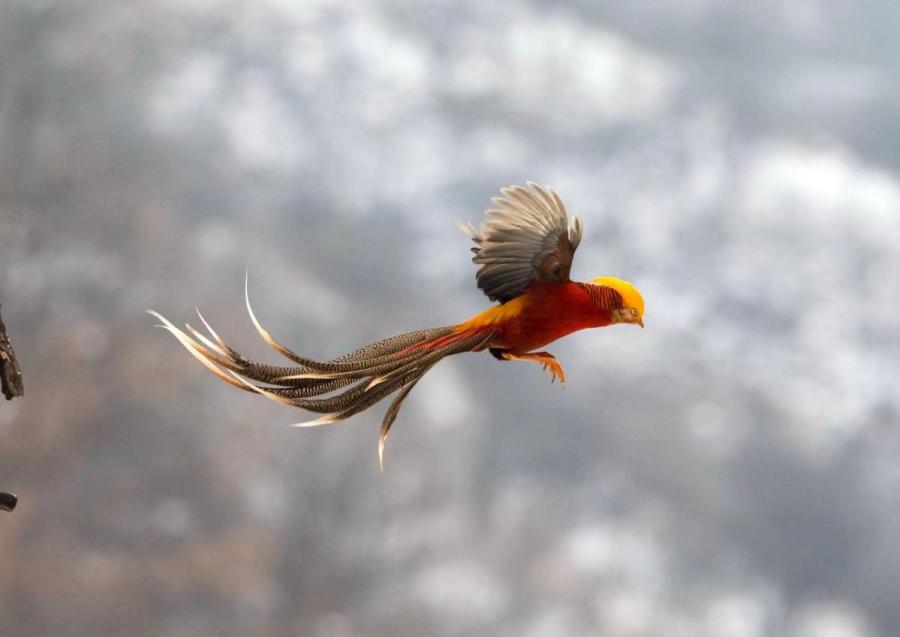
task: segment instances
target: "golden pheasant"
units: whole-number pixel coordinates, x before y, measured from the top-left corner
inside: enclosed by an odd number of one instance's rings
[[[325,415],[294,426],[305,427],[335,423],[371,407],[389,395],[397,393],[385,415],[379,433],[379,465],[383,467],[384,442],[404,400],[419,379],[440,360],[456,353],[488,350],[498,360],[534,361],[550,372],[553,380],[565,381],[563,369],[551,353],[536,350],[576,330],[622,323],[643,324],[644,300],[631,283],[610,277],[597,278],[587,284],[569,280],[571,262],[582,235],[581,221],[575,216],[570,225],[564,203],[553,190],[529,182],[527,187],[513,186],[502,189],[480,230],[468,223],[463,227],[475,243],[473,261],[480,266],[476,275],[477,285],[496,305],[464,322],[455,325],[411,332],[379,341],[325,363],[300,356],[273,339],[254,316],[245,285],[246,308],[255,327],[265,342],[297,366],[275,366],[248,360],[228,346],[197,311],[209,333],[208,337],[187,324],[188,334],[157,313],[150,310],[190,353],[220,378],[241,389],[257,393],[281,403]]]

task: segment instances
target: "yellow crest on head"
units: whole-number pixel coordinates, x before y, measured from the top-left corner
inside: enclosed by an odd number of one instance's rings
[[[641,317],[643,317],[644,311],[644,301],[642,296],[638,290],[629,282],[612,277],[599,277],[592,280],[592,284],[606,286],[618,292],[622,297],[626,306],[636,309]]]

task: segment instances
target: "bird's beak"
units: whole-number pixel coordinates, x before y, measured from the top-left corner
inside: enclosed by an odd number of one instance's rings
[[[644,324],[642,318],[643,317],[638,317],[637,322],[643,330],[644,327]]]

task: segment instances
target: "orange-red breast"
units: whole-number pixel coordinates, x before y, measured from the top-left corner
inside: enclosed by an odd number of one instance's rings
[[[275,341],[256,319],[244,290],[249,315],[260,336],[274,349],[292,361],[296,366],[275,366],[248,360],[229,347],[202,317],[208,336],[186,324],[186,333],[156,312],[151,311],[185,348],[220,378],[237,387],[324,416],[295,426],[315,426],[337,422],[368,408],[393,393],[397,393],[383,420],[379,435],[379,461],[382,466],[385,439],[403,401],[418,380],[443,357],[463,352],[488,350],[499,360],[535,361],[551,372],[553,380],[565,381],[564,372],[555,357],[540,348],[574,331],[620,323],[643,324],[644,304],[641,294],[631,283],[610,277],[597,278],[587,284],[569,280],[572,259],[582,237],[581,222],[576,215],[570,224],[563,201],[553,190],[528,182],[528,187],[512,186],[501,190],[480,229],[468,224],[463,227],[475,243],[473,261],[480,266],[476,274],[477,285],[496,305],[457,325],[411,332],[379,341],[333,360],[322,362],[302,357]]]

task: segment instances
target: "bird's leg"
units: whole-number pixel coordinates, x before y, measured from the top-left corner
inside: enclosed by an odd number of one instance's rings
[[[542,369],[549,370],[552,376],[551,383],[558,379],[563,385],[565,382],[565,375],[561,366],[555,357],[548,352],[535,352],[523,354],[515,354],[504,350],[499,353],[503,360],[510,360],[533,361],[541,364]]]

